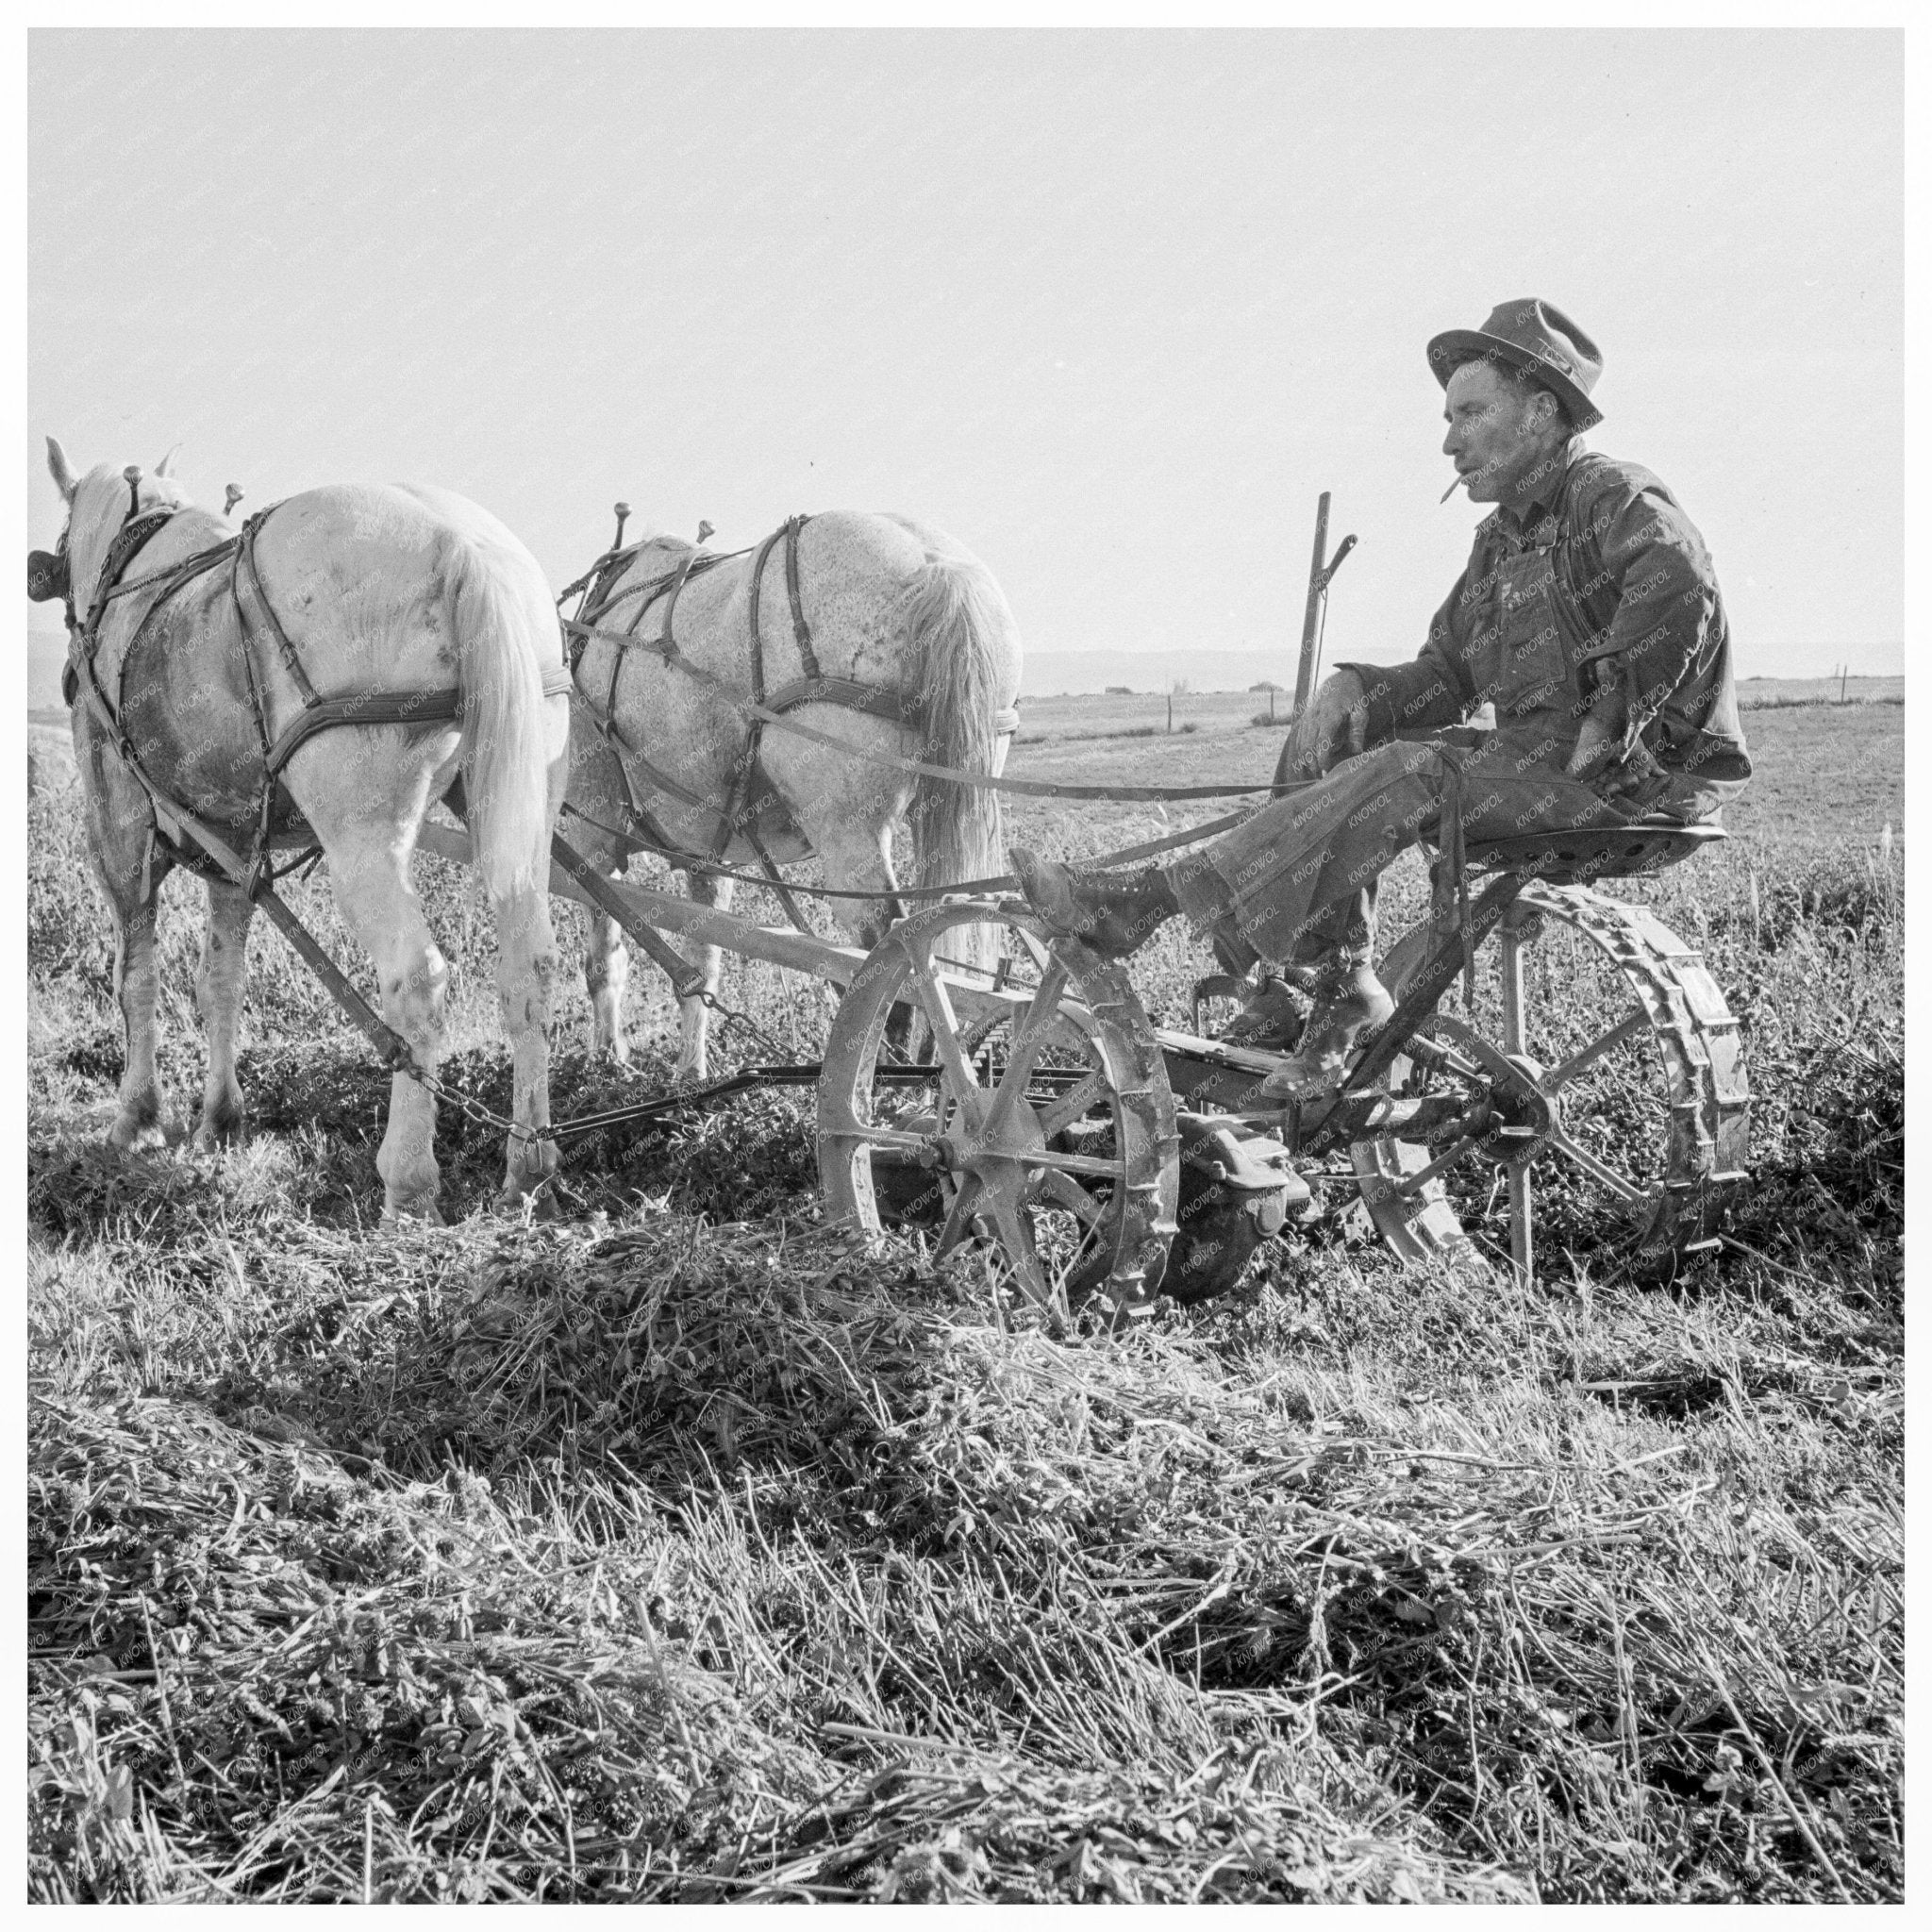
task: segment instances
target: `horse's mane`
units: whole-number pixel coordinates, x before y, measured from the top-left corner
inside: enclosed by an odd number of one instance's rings
[[[93,467],[77,482],[70,510],[69,528],[92,529],[106,525],[117,528],[127,508],[128,486],[121,470],[106,462]],[[144,474],[141,486],[142,508],[189,506],[190,500],[178,479],[151,473]]]
[[[649,555],[662,557],[667,564],[674,564],[687,554],[695,551],[699,545],[668,532],[653,532],[639,539],[634,547],[640,560],[643,560]]]

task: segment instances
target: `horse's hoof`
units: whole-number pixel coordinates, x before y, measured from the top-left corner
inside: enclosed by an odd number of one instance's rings
[[[159,1119],[130,1118],[124,1116],[116,1121],[108,1135],[109,1145],[123,1154],[160,1151],[168,1145],[172,1137],[165,1122]]]
[[[425,1225],[438,1227],[446,1225],[445,1219],[433,1198],[419,1198],[399,1203],[386,1203],[381,1218],[381,1224],[385,1226]]]
[[[247,1137],[244,1118],[239,1116],[209,1122],[204,1121],[195,1132],[192,1144],[196,1153],[205,1155],[240,1147],[245,1143]]]
[[[532,1224],[551,1224],[566,1218],[566,1211],[550,1186],[541,1184],[527,1191],[507,1186],[498,1195],[496,1204],[499,1211],[521,1218],[526,1213]]]

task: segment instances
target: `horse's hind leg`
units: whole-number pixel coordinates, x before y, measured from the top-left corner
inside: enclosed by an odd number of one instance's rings
[[[700,997],[680,1000],[680,1053],[674,1078],[704,1080],[708,1076],[708,1033],[709,1009]],[[732,902],[735,881],[713,874],[696,872],[687,874],[688,893],[692,902],[728,911]],[[704,994],[715,998],[722,975],[722,948],[715,943],[701,947],[696,962],[702,971]]]
[[[620,1064],[628,1065],[632,1054],[624,1025],[623,1009],[629,971],[628,954],[622,930],[614,920],[593,908],[586,912],[588,926],[584,974],[591,1010],[592,1052],[607,1053]]]
[[[171,862],[157,849],[150,866],[143,867],[146,827],[119,828],[124,835],[93,841],[95,870],[111,911],[115,939],[113,983],[124,1024],[124,1069],[108,1141],[123,1151],[162,1146],[167,1137],[163,1098],[157,1069],[155,1008],[158,985],[155,941],[159,885]]]
[[[497,980],[502,1019],[512,1048],[514,1129],[509,1138],[502,1199],[518,1202],[549,1181],[558,1163],[558,1146],[544,1133],[549,1125],[549,1024],[558,968],[558,953],[546,888],[541,885],[505,894],[492,902],[498,950]]]
[[[375,964],[384,1019],[408,1044],[415,1065],[433,1076],[441,1055],[448,967],[427,926],[410,879],[394,822],[325,829],[316,806],[304,802],[305,812],[325,842],[335,894],[345,922]],[[441,1222],[436,1203],[441,1175],[434,1151],[436,1102],[425,1086],[406,1073],[392,1076],[388,1121],[375,1163],[385,1188],[384,1219],[409,1217]]]
[[[244,1124],[244,1107],[236,1069],[239,1023],[246,976],[246,939],[254,906],[244,889],[219,878],[208,881],[208,924],[196,983],[197,1004],[206,1035],[208,1064],[196,1145],[205,1150],[242,1139]]]

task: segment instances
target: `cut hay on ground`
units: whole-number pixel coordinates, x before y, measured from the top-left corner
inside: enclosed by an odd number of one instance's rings
[[[1624,1279],[1580,1220],[1546,1244],[1534,1291],[1402,1270],[1328,1214],[1310,1236],[1269,1245],[1233,1294],[1123,1335],[1051,1331],[977,1262],[819,1225],[808,1092],[750,1094],[710,1115],[578,1141],[567,1166],[568,1222],[529,1229],[479,1213],[501,1172],[501,1141],[444,1110],[445,1230],[370,1228],[385,1078],[269,935],[257,939],[245,1074],[258,1136],[238,1152],[113,1157],[100,1147],[121,1058],[108,953],[69,799],[30,800],[28,1151],[28,1896],[37,1900],[829,1899],[1884,1901],[1903,1893],[1903,892],[1891,856],[1732,849],[1657,885],[1659,910],[1706,955],[1749,1035],[1755,1179],[1725,1244],[1661,1291]],[[507,1077],[465,889],[428,867],[425,893],[456,958],[459,1085],[501,1110]],[[161,922],[163,1062],[177,1094],[196,1083],[195,910],[172,886]],[[632,1075],[558,1054],[559,1115],[663,1084],[665,1029]],[[1202,961],[1175,928],[1141,972],[1150,1006],[1177,1014]],[[727,964],[726,997],[783,1029],[818,998]],[[1807,779],[1843,790],[1831,740]],[[1122,820],[1092,849],[1163,830]]]

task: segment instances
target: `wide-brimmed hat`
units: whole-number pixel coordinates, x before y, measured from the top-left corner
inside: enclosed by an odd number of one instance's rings
[[[1565,402],[1576,430],[1588,429],[1602,420],[1602,413],[1590,402],[1590,394],[1602,372],[1604,358],[1592,340],[1567,315],[1539,298],[1525,298],[1498,305],[1479,330],[1450,330],[1433,338],[1426,348],[1431,368],[1445,390],[1454,369],[1479,356],[1494,358],[1532,373]]]

